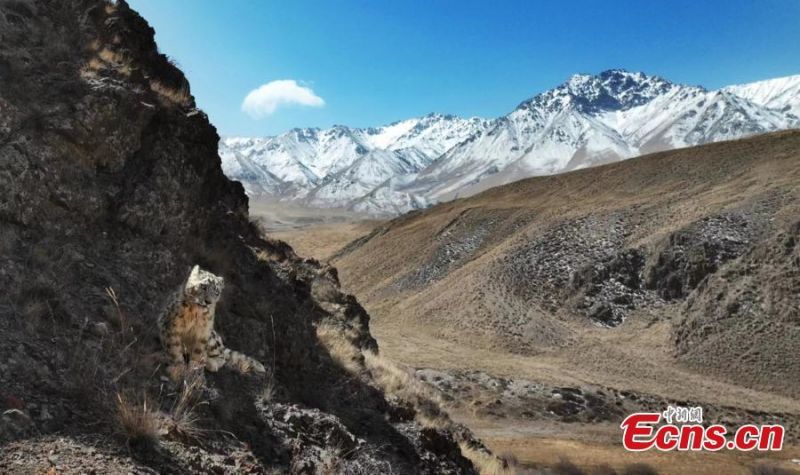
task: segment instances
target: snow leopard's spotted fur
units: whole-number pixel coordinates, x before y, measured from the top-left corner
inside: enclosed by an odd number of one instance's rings
[[[243,354],[229,349],[224,346],[221,338],[214,329],[214,322],[216,305],[222,294],[224,286],[224,279],[195,266],[186,281],[171,298],[159,320],[160,338],[170,360],[168,371],[171,377],[176,380],[180,378],[187,366],[203,366],[214,373],[226,364],[241,372],[253,371],[262,373],[266,370],[261,363]]]

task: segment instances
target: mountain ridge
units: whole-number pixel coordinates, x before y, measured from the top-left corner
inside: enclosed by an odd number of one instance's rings
[[[187,77],[158,49],[153,28],[123,0],[65,0],[60,2],[30,1],[0,2],[0,267],[4,297],[0,309],[0,473],[376,473],[478,473],[461,453],[459,442],[489,457],[488,451],[431,403],[423,409],[416,396],[387,395],[376,376],[379,371],[401,371],[379,355],[376,341],[369,332],[369,317],[354,296],[341,292],[335,268],[298,256],[287,244],[267,238],[250,218],[249,203],[241,184],[228,179],[221,170],[216,129],[196,106]],[[225,280],[216,282],[218,301],[198,311],[190,325],[206,321],[226,345],[259,361],[267,375],[242,367],[207,368],[194,364],[181,375],[164,373],[167,351],[160,328],[164,311],[186,296],[186,278],[195,265]],[[419,408],[438,422],[423,427]],[[384,369],[366,367],[368,358]]]
[[[750,138],[656,153],[588,170],[578,170],[552,177],[533,177],[386,221],[329,257],[341,272],[343,287],[360,295],[383,342],[399,355],[406,340],[433,335],[432,341],[446,341],[472,349],[480,347],[511,355],[510,364],[527,355],[539,362],[563,354],[581,368],[586,360],[574,357],[573,349],[609,344],[608,338],[621,337],[609,349],[658,325],[659,344],[649,340],[644,352],[653,344],[680,365],[729,383],[794,397],[799,389],[783,371],[764,370],[781,360],[777,353],[789,354],[792,326],[782,326],[794,316],[796,295],[790,291],[796,278],[798,188],[797,184],[799,131],[783,131]],[[745,359],[740,355],[751,351],[754,333],[762,346]],[[406,353],[406,364],[420,364]],[[611,365],[609,375],[620,370]]]
[[[294,129],[274,137],[254,138],[228,137],[220,141],[224,172],[233,179],[241,181],[251,196],[263,196],[319,208],[340,207],[376,215],[392,215],[477,192],[490,187],[532,176],[548,175],[628,158],[648,153],[800,127],[800,75],[709,90],[703,87],[678,84],[658,76],[612,68],[596,75],[576,74],[558,86],[523,101],[510,113],[494,119],[466,118],[433,112],[421,117],[397,121],[381,127],[354,128],[338,125],[328,129]]]

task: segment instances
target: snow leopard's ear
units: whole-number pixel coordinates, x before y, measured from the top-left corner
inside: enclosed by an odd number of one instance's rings
[[[183,284],[184,289],[189,288],[192,284],[197,283],[200,277],[200,273],[201,271],[199,265],[194,265],[191,269],[188,275]]]

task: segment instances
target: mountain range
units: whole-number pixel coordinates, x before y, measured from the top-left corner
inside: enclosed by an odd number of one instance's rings
[[[342,208],[375,215],[391,215],[421,208],[531,176],[549,175],[629,158],[647,153],[733,139],[779,130],[800,127],[800,75],[708,90],[702,87],[677,84],[657,76],[615,69],[594,75],[576,74],[560,85],[524,101],[508,114],[495,119],[463,118],[451,115],[431,114],[375,128],[355,128],[339,125],[326,129],[311,128],[297,129],[272,137],[228,137],[221,139],[219,149],[225,174],[243,183],[248,194],[320,208]]]

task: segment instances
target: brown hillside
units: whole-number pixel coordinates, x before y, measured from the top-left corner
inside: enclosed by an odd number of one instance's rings
[[[457,440],[489,456],[470,436],[419,394],[385,394],[388,364],[379,357],[368,325],[369,317],[353,296],[340,292],[335,270],[298,256],[284,242],[265,240],[248,219],[248,201],[241,185],[224,177],[217,152],[219,137],[204,113],[196,108],[185,75],[156,48],[153,29],[123,0],[0,0],[0,353],[0,473],[437,473],[476,473],[472,465],[461,453]],[[224,278],[225,285],[213,325],[228,347],[251,356],[268,368],[264,376],[235,367],[194,374],[174,383],[165,374],[166,353],[159,339],[157,319],[194,264]]]
[[[417,366],[478,368],[559,383],[583,381],[726,404],[800,411],[793,399],[800,395],[800,351],[798,231],[800,204],[800,132],[791,131],[649,155],[631,160],[555,176],[528,179],[398,218],[345,247],[334,259],[344,286],[358,295],[372,315],[379,341],[395,356]]]

